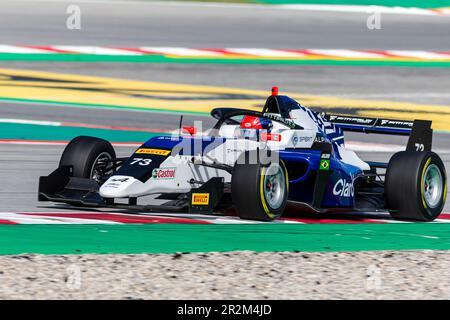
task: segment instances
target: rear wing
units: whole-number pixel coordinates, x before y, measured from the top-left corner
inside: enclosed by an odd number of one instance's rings
[[[431,151],[432,141],[432,131],[431,126],[432,122],[427,120],[414,120],[414,121],[377,118],[359,117],[353,116],[337,115],[322,113],[321,115],[324,120],[332,123],[344,131],[348,131],[366,133],[385,134],[409,136],[409,138],[406,150],[409,151]]]

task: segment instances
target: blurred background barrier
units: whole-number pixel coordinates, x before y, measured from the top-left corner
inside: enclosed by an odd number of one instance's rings
[[[365,6],[372,5],[394,7],[394,6],[403,7],[432,8],[450,7],[450,1],[446,0],[429,0],[425,1],[415,0],[258,0],[254,1],[250,0],[248,2],[253,2],[273,4],[314,4],[337,5],[363,5]]]

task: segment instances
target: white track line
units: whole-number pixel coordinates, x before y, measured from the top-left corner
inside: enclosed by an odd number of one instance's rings
[[[11,53],[30,54],[51,54],[56,53],[51,51],[34,48],[30,48],[19,46],[10,45],[0,44],[0,52],[3,53]]]
[[[55,222],[52,224],[121,224],[123,223],[108,220],[94,219],[75,218],[65,217],[60,217],[48,215],[44,217],[46,218],[44,219],[49,220]],[[35,217],[33,216],[28,216],[27,214],[27,217]]]
[[[133,56],[138,55],[143,55],[142,53],[126,50],[111,48],[92,46],[74,46],[58,45],[56,46],[51,46],[51,47],[59,50],[63,50],[75,53],[89,54],[102,55],[129,55]]]
[[[448,219],[438,219],[440,218],[436,219],[431,223],[450,223],[450,220]]]
[[[16,119],[4,118],[0,118],[0,123],[5,123],[24,124],[38,125],[49,126],[61,126],[62,124],[61,122],[47,121],[36,120]]]
[[[348,58],[367,58],[371,59],[384,58],[386,57],[386,55],[377,53],[373,53],[361,51],[354,50],[336,49],[310,49],[306,50],[308,53],[322,55],[339,57]]]
[[[291,5],[278,5],[277,7],[281,9],[293,10],[308,11],[322,11],[335,12],[358,13],[363,13],[365,14],[377,12],[378,13],[396,14],[417,15],[423,15],[436,16],[440,14],[435,11],[428,9],[417,8],[411,7],[390,7],[370,5],[369,6],[361,5],[319,5],[297,4]]]
[[[46,216],[40,217],[21,215],[17,213],[0,213],[0,219],[2,220],[6,220],[14,222],[20,224],[66,224],[71,222],[63,222],[58,219],[53,219],[50,217]]]
[[[397,56],[411,58],[421,59],[442,60],[446,60],[450,59],[450,54],[438,53],[434,52],[422,51],[415,51],[395,50],[388,50],[387,53],[390,54]]]
[[[268,49],[260,48],[226,48],[225,51],[231,53],[236,54],[240,54],[256,56],[263,57],[292,57],[292,58],[305,56],[305,54],[300,52],[293,52],[281,50]]]
[[[0,139],[0,144],[26,145],[40,145],[47,146],[51,145],[58,146],[63,146],[67,145],[69,141],[41,141],[25,140],[3,139],[5,140]],[[112,142],[113,147],[137,147],[142,145],[142,143],[140,142],[133,143],[133,142],[128,143],[116,142]]]
[[[362,50],[354,50],[338,48],[294,49],[246,48],[228,48],[206,49],[179,47],[155,47],[145,46],[134,48],[112,48],[97,46],[76,46],[62,45],[48,46],[48,50],[36,48],[30,48],[23,46],[17,46],[5,44],[0,44],[0,53],[37,54],[61,54],[57,50],[67,51],[68,53],[81,54],[106,55],[123,56],[139,56],[151,54],[159,54],[171,56],[188,57],[232,57],[235,55],[243,55],[252,57],[267,58],[294,58],[301,59],[316,55],[326,56],[332,58],[355,59],[396,59],[406,58],[422,60],[450,60],[450,53],[446,52],[437,52],[418,50],[389,50],[377,52],[373,52]]]
[[[216,52],[207,50],[195,49],[179,47],[141,47],[137,49],[144,51],[144,52],[164,54],[171,55],[194,56],[222,56],[223,54],[219,52]]]

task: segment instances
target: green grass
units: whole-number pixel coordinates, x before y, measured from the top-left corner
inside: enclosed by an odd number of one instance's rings
[[[127,225],[0,225],[0,254],[7,255],[27,253],[53,254],[112,253],[130,254],[135,253],[164,253],[250,250],[259,252],[270,251],[298,251],[321,252],[375,250],[412,250],[423,249],[446,250],[450,249],[450,224],[412,223],[409,224],[298,224],[218,225],[161,224]]]
[[[13,139],[36,140],[65,141],[69,141],[77,136],[82,135],[94,136],[115,142],[144,142],[154,136],[165,135],[165,134],[145,132],[139,132],[116,130],[90,128],[72,127],[49,126],[28,124],[0,123],[0,139]]]

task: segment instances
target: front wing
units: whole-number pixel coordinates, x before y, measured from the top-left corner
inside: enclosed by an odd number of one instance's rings
[[[44,176],[39,179],[38,201],[49,201],[69,204],[74,206],[93,207],[116,208],[131,210],[139,210],[153,212],[177,212],[200,213],[213,213],[223,196],[224,190],[224,183],[223,178],[217,177],[213,177],[198,188],[193,188],[190,192],[180,195],[177,199],[169,201],[160,205],[154,205],[150,204],[142,205],[137,205],[137,198],[127,198],[128,203],[116,203],[114,199],[104,198],[99,195],[99,185],[95,180],[84,178],[72,177],[72,166],[64,166],[58,168],[48,176]]]

